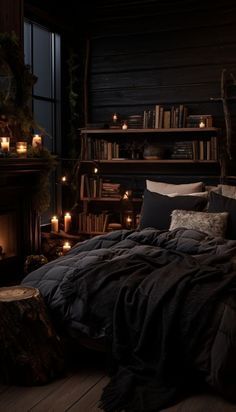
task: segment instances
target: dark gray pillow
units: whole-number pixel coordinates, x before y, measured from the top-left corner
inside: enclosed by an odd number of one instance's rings
[[[202,197],[184,195],[182,196],[171,197],[152,192],[146,189],[145,188],[141,213],[139,229],[143,229],[149,227],[153,227],[157,229],[164,230],[168,230],[170,225],[171,219],[171,215],[172,211],[176,209],[193,210],[202,211],[206,203],[206,198]]]
[[[228,222],[226,233],[226,238],[236,240],[236,199],[229,198],[225,196],[212,192],[211,191],[209,198],[208,212],[227,212],[229,213]]]

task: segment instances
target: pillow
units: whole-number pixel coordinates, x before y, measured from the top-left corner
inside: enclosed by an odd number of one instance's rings
[[[185,194],[193,193],[198,192],[202,192],[203,188],[203,182],[198,182],[186,184],[172,184],[166,183],[147,180],[146,181],[146,187],[149,191],[157,193],[164,194],[163,195],[172,193]]]
[[[157,193],[152,192],[146,189],[145,188],[143,202],[141,212],[139,229],[143,229],[149,227],[153,227],[157,229],[164,230],[168,230],[170,225],[171,217],[171,213],[174,209],[197,210],[202,210],[206,204],[206,200],[204,197],[190,196],[181,196],[171,197]]]
[[[236,186],[220,184],[221,185],[218,185],[221,190],[220,194],[222,194],[224,196],[231,198],[236,199]]]
[[[226,234],[226,238],[231,239],[236,239],[236,199],[234,199],[212,192],[210,194],[209,200],[208,211],[211,212],[228,212],[229,214],[227,229]]]
[[[209,193],[208,191],[206,191],[202,192],[190,193],[186,194],[186,196],[194,196],[203,197],[207,198]],[[172,197],[178,196],[182,194],[176,193],[169,193],[171,194],[167,194],[167,196]]]
[[[178,210],[174,210],[171,215],[171,219],[170,230],[182,227],[189,229],[199,230],[206,233],[211,236],[216,237],[224,237],[226,232],[227,225],[228,213],[227,212],[219,213],[211,213],[194,211]]]

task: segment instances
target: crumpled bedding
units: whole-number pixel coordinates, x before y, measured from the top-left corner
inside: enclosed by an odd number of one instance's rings
[[[230,400],[236,400],[236,274],[232,260],[236,255],[236,241],[210,237],[200,231],[183,229],[178,229],[171,231],[159,231],[151,228],[140,231],[117,231],[91,239],[76,245],[67,255],[45,265],[30,274],[23,280],[23,284],[39,288],[56,323],[66,330],[81,333],[93,338],[106,337],[111,343],[114,368],[112,377],[102,396],[101,405],[105,411],[126,411],[155,412],[170,405],[186,385],[194,386],[198,382],[207,384]]]

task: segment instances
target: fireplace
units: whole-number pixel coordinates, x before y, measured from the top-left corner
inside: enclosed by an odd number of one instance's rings
[[[36,196],[40,175],[46,166],[46,160],[40,159],[1,158],[0,161],[0,286],[19,283],[24,275],[24,262],[27,255],[40,253],[40,222],[36,207],[35,196]]]

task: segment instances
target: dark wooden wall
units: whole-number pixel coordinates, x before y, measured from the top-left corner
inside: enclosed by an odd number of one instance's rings
[[[88,122],[106,122],[110,120],[112,113],[117,112],[124,118],[132,114],[140,114],[146,109],[154,108],[155,104],[169,105],[183,103],[187,105],[191,114],[213,114],[216,126],[224,127],[224,119],[221,101],[214,101],[210,99],[220,97],[221,75],[223,69],[236,74],[236,3],[232,0],[219,1],[175,0],[123,0],[101,0],[98,6],[91,9],[91,14],[87,28],[87,35],[90,40],[90,45],[88,79]],[[234,130],[235,128],[236,100],[230,106]],[[236,149],[236,134],[234,138]]]
[[[0,0],[0,32],[10,32],[14,31],[18,37],[22,40],[23,18],[23,0]]]

